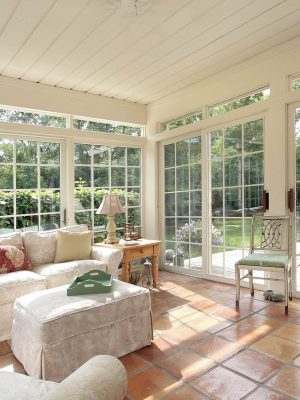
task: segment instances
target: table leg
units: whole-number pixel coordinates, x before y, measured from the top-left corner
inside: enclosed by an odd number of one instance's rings
[[[129,282],[130,270],[130,262],[123,262],[122,265],[122,281],[127,282]]]
[[[158,270],[158,256],[152,256],[152,272],[153,284],[153,288],[156,288],[157,286]]]

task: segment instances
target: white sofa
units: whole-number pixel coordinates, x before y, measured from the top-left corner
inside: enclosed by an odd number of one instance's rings
[[[84,364],[60,383],[39,380],[25,375],[9,372],[0,372],[0,396],[1,400],[123,400],[126,393],[127,385],[127,375],[124,367],[120,361],[114,357],[107,355],[100,355],[91,359]]]
[[[91,247],[90,259],[84,260],[76,260],[54,264],[56,250],[57,230],[52,231],[12,233],[0,236],[0,245],[7,245],[24,246],[27,256],[31,262],[32,268],[30,271],[26,270],[8,273],[0,274],[0,341],[6,340],[11,338],[11,332],[13,316],[13,307],[15,299],[21,296],[32,292],[55,287],[70,283],[75,277],[84,273],[92,269],[99,269],[110,273],[114,278],[118,279],[118,267],[122,259],[123,253],[120,251],[104,247]],[[76,225],[69,227],[61,228],[62,231],[75,232],[83,232],[87,230],[86,225]]]

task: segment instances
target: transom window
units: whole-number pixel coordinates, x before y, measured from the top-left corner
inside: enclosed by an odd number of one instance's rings
[[[199,121],[202,120],[202,113],[201,111],[197,111],[171,120],[164,122],[160,124],[160,131],[162,131],[174,129],[181,126],[191,124]]]
[[[54,113],[39,112],[32,110],[24,110],[15,108],[5,107],[1,106],[0,109],[0,121],[7,122],[16,123],[20,123],[34,125],[45,126],[59,128],[67,128],[67,116],[52,114]]]
[[[125,124],[117,122],[112,122],[104,121],[97,119],[89,119],[82,117],[73,117],[73,128],[76,129],[86,131],[92,131],[108,133],[113,134],[118,134],[134,136],[142,136],[143,130],[141,126],[130,124]]]
[[[300,74],[296,74],[298,75],[295,75],[291,77],[290,78],[290,89],[293,91],[299,90],[300,88]]]
[[[243,107],[248,105],[266,100],[270,97],[270,88],[266,87],[244,95],[244,96],[233,99],[229,101],[213,105],[208,107],[208,113],[209,117],[214,117],[229,111]]]

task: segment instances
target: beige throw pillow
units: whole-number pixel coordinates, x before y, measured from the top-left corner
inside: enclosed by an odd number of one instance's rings
[[[91,231],[85,232],[68,232],[58,231],[57,240],[56,254],[55,258],[54,263],[58,263],[68,261],[84,259],[89,259],[91,255],[91,243],[92,233]]]

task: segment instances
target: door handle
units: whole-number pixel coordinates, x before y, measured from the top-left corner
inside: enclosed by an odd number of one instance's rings
[[[269,210],[269,192],[268,192],[265,190],[263,190],[262,199],[262,211],[265,212],[268,210]]]
[[[63,211],[63,223],[66,227],[67,223],[67,211],[65,208]]]
[[[290,212],[294,212],[294,201],[295,203],[294,189],[292,188],[290,188],[288,192],[288,208]]]

